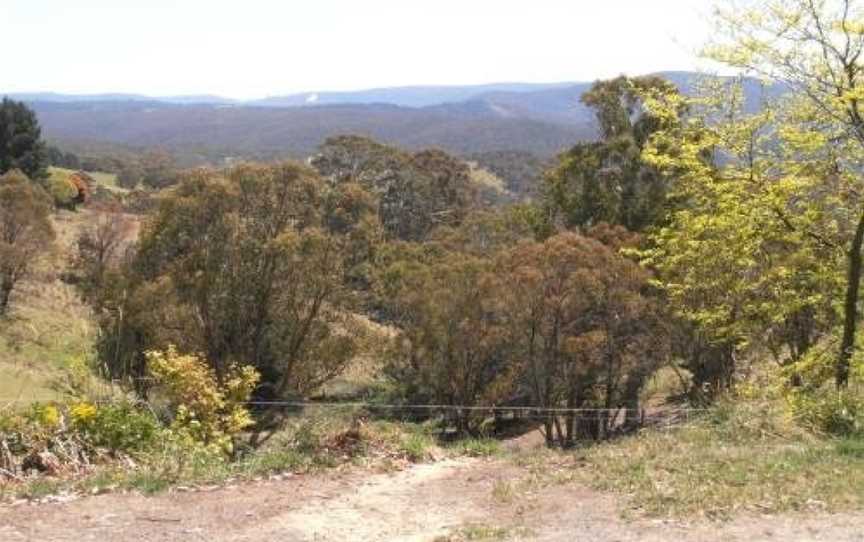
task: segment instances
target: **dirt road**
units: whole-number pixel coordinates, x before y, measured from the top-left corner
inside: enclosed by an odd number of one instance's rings
[[[28,504],[0,507],[0,541],[128,542],[135,541],[281,541],[439,541],[486,535],[508,540],[569,541],[694,541],[819,540],[864,542],[864,515],[742,517],[722,525],[706,523],[685,524],[646,520],[625,521],[620,518],[620,504],[614,498],[570,485],[535,487],[521,483],[527,474],[505,460],[460,459],[413,466],[403,471],[379,474],[359,473],[290,477],[284,480],[242,484],[208,491],[178,492],[149,497],[132,494],[108,494],[59,503]]]

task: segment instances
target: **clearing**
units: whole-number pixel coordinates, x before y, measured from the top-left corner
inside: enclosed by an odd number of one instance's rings
[[[573,484],[533,484],[529,472],[507,459],[462,458],[417,465],[396,472],[340,471],[314,475],[291,475],[269,480],[194,491],[177,490],[152,497],[131,493],[106,494],[78,499],[55,498],[49,503],[20,502],[0,508],[0,539],[7,541],[178,541],[182,540],[231,541],[459,541],[463,540],[620,541],[794,540],[864,541],[864,514],[743,515],[722,524],[705,521],[686,522],[622,518],[623,505],[617,498]]]

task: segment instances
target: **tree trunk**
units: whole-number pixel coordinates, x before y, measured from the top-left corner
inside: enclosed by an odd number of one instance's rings
[[[11,296],[12,288],[12,284],[6,281],[4,281],[0,286],[0,317],[6,314]]]
[[[848,382],[850,360],[855,348],[856,330],[857,324],[859,291],[862,268],[862,259],[861,250],[864,239],[864,212],[860,217],[848,256],[848,272],[846,292],[844,307],[844,318],[843,333],[836,367],[835,378],[837,388],[844,388]]]
[[[576,406],[576,401],[574,397],[573,387],[571,385],[571,390],[567,402],[567,406],[568,410],[565,415],[565,427],[564,448],[570,448],[575,445],[576,415],[574,410]]]
[[[554,429],[553,424],[552,417],[551,413],[547,413],[547,415],[544,419],[544,433],[546,446],[550,448],[554,447]]]
[[[701,403],[709,403],[720,393],[731,388],[734,379],[735,369],[735,344],[729,341],[717,344],[697,345],[692,354],[689,367],[693,376],[690,394],[693,401]]]
[[[624,430],[629,431],[634,430],[640,426],[640,394],[648,377],[640,371],[628,378],[623,396],[625,408]]]

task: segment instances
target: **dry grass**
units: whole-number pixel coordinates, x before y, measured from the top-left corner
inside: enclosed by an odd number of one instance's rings
[[[671,430],[647,430],[638,435],[591,447],[569,454],[573,462],[570,467],[556,471],[558,479],[586,483],[597,489],[612,491],[628,497],[631,511],[653,516],[726,518],[741,510],[762,513],[770,513],[801,510],[834,511],[857,509],[864,505],[864,443],[853,440],[836,440],[809,435],[791,426],[777,408],[740,401],[719,406],[702,418]]]
[[[61,376],[70,359],[90,356],[96,331],[89,308],[83,303],[74,287],[61,281],[59,277],[67,269],[74,241],[93,214],[86,210],[78,212],[61,211],[52,216],[57,234],[55,255],[40,268],[14,292],[9,313],[0,326],[0,404],[12,400],[26,402],[58,399],[58,393],[52,389],[52,382]]]
[[[72,287],[54,280],[50,282],[35,280],[23,284],[13,300],[14,304],[0,331],[0,403],[10,400],[29,401],[57,399],[57,393],[52,389],[51,382],[59,377],[70,359],[90,355],[95,331],[88,308],[83,304]]]

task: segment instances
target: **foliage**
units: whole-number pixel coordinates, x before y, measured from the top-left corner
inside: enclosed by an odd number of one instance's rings
[[[327,139],[311,163],[332,184],[357,183],[377,198],[380,220],[389,238],[413,241],[421,240],[434,228],[441,225],[457,225],[465,216],[475,197],[468,165],[440,151],[428,150],[410,154],[359,136],[341,136]]]
[[[217,380],[215,370],[198,356],[179,354],[174,346],[169,346],[166,351],[147,351],[148,369],[154,378],[160,392],[164,394],[173,410],[171,429],[181,437],[188,436],[192,441],[197,442],[230,452],[232,448],[232,437],[254,423],[245,405],[259,380],[259,375],[251,366],[239,367],[233,365],[228,367],[221,379]]]
[[[842,388],[848,383],[850,362],[856,348],[858,325],[860,280],[863,271],[864,217],[862,210],[861,164],[864,159],[864,121],[861,100],[864,81],[859,59],[864,50],[863,11],[851,0],[828,0],[820,2],[790,0],[762,6],[731,6],[717,10],[718,39],[705,51],[709,57],[737,69],[769,80],[781,82],[791,90],[772,121],[776,137],[770,146],[757,145],[757,152],[773,159],[756,161],[757,184],[781,191],[770,206],[762,208],[763,213],[774,213],[774,221],[806,238],[809,245],[822,245],[831,251],[832,273],[843,292],[842,320],[844,329],[836,352],[835,385]]]
[[[596,239],[565,232],[541,242],[531,241],[530,229],[509,214],[491,214],[471,216],[460,228],[439,230],[430,242],[420,245],[400,245],[382,253],[376,283],[391,320],[403,330],[394,339],[390,355],[389,375],[411,401],[459,406],[493,406],[516,401],[545,408],[625,408],[627,424],[632,422],[639,407],[639,394],[650,376],[668,356],[668,335],[657,303],[649,294],[649,273],[617,251],[636,242],[623,228],[599,227],[591,231]],[[592,418],[567,414],[563,426],[554,414],[545,418],[547,442],[570,446],[580,437],[601,438],[610,432],[613,417],[607,413]],[[478,432],[487,413],[454,408],[452,419],[461,432]]]
[[[61,418],[59,409],[52,404],[33,403],[30,408],[27,414],[27,419],[38,426],[51,430],[59,427],[61,423]]]
[[[116,273],[123,262],[126,248],[130,247],[135,227],[134,222],[115,207],[102,211],[97,211],[78,235],[75,244],[75,250],[72,256],[72,268],[76,275],[76,284],[86,299],[97,307],[101,304],[99,297],[105,294],[106,283],[112,280],[111,274]]]
[[[655,96],[646,102],[656,116],[668,119],[667,128],[653,134],[643,154],[644,159],[677,179],[673,195],[682,205],[669,214],[667,226],[650,233],[650,248],[644,252],[644,262],[658,270],[659,284],[680,318],[691,325],[684,338],[692,344],[684,356],[697,386],[706,386],[712,394],[733,384],[736,360],[749,351],[757,355],[770,355],[781,365],[800,359],[837,318],[833,302],[843,290],[843,238],[846,179],[835,174],[834,158],[809,151],[788,111],[768,106],[755,114],[744,110],[740,81],[707,89],[698,99],[685,99],[677,95]],[[674,121],[683,106],[694,114],[684,122]]]
[[[0,416],[0,475],[20,480],[22,474],[36,473],[53,476],[86,473],[96,465],[133,454],[137,457],[143,457],[157,446],[165,435],[160,424],[150,413],[141,410],[126,401],[97,405],[87,401],[78,401],[71,403],[35,403],[24,412],[8,411]]]
[[[124,377],[143,376],[146,363],[144,351],[175,343],[181,351],[201,352],[222,380],[231,362],[250,363],[262,376],[261,395],[272,397],[309,393],[339,373],[357,350],[362,329],[348,311],[354,302],[353,292],[346,283],[345,240],[341,232],[330,233],[322,222],[323,181],[312,171],[294,162],[268,166],[242,165],[223,172],[195,170],[167,197],[142,232],[138,251],[117,278],[104,289],[109,295],[102,300],[101,325],[105,333],[99,353],[113,375]]]
[[[149,413],[143,412],[128,402],[111,403],[98,406],[88,402],[79,402],[69,407],[69,416],[72,427],[94,446],[108,449],[114,452],[139,452],[152,448],[162,434],[161,427],[156,419]]]
[[[22,102],[18,102],[4,97],[0,106],[0,175],[15,170],[19,170],[30,179],[39,180],[47,178],[47,154],[45,145],[41,138],[41,130],[35,113]]]
[[[344,261],[345,281],[353,287],[360,290],[368,290],[370,286],[372,265],[377,251],[383,242],[385,233],[379,217],[376,198],[359,184],[347,182],[333,187],[325,192],[323,199],[323,222],[328,231],[339,238]]]
[[[499,291],[489,262],[477,257],[456,253],[447,253],[427,264],[419,263],[408,267],[404,261],[393,265],[403,269],[392,268],[390,273],[399,273],[393,299],[397,322],[403,327],[403,333],[395,338],[392,350],[391,376],[405,387],[407,395],[416,401],[462,406],[493,405],[509,397],[514,388],[519,367],[506,357],[506,332],[495,310]],[[458,431],[475,432],[481,419],[470,411],[457,409],[454,414]]]
[[[46,149],[46,153],[47,163],[51,166],[67,169],[76,170],[81,169],[81,162],[79,157],[75,154],[71,152],[65,152],[61,149],[53,145],[49,145]]]
[[[485,169],[504,180],[507,190],[518,198],[532,198],[536,196],[539,182],[543,172],[548,166],[548,161],[528,151],[504,150],[472,154],[469,158]]]
[[[523,241],[529,241],[539,236],[534,228],[538,225],[531,214],[531,207],[526,205],[518,205],[509,207],[474,211],[457,227],[442,227],[435,230],[426,243],[448,251],[468,253],[476,256],[491,257],[502,250],[514,246]]]
[[[784,368],[788,381],[796,384],[785,386],[783,393],[791,413],[796,422],[811,431],[830,435],[859,437],[864,435],[864,397],[861,392],[864,387],[864,360],[859,352],[852,358],[848,385],[840,390],[833,387],[834,367],[835,361],[833,355],[838,341],[834,337],[813,348],[797,362]]]
[[[597,240],[564,232],[541,243],[524,243],[504,252],[497,266],[501,271],[503,321],[508,330],[513,358],[524,364],[524,386],[531,396],[532,404],[546,408],[592,408],[611,409],[624,405],[628,424],[639,407],[639,393],[650,376],[666,358],[668,350],[667,334],[659,308],[647,292],[649,274],[636,263],[616,253],[617,245],[608,246]],[[608,410],[593,418],[566,413],[563,429],[555,415],[545,419],[546,439],[551,444],[556,438],[563,446],[571,446],[578,437],[600,438],[610,430]],[[604,230],[597,233],[610,240],[617,236],[626,239],[623,231]]]
[[[74,208],[74,201],[78,195],[78,191],[76,186],[70,182],[66,175],[51,175],[48,184],[48,191],[57,207],[62,208]]]
[[[129,175],[130,169],[121,170],[123,177],[123,186],[134,188],[139,180],[148,188],[161,189],[176,184],[178,177],[178,167],[173,156],[165,150],[160,149],[149,151],[143,154],[137,162],[137,170],[131,169],[136,172]]]
[[[7,312],[12,294],[16,287],[51,250],[51,244],[55,235],[50,219],[51,206],[47,196],[39,187],[34,185],[19,171],[12,171],[0,176],[0,317]]]
[[[590,226],[603,222],[621,225],[633,231],[640,231],[660,222],[667,204],[666,198],[668,179],[654,166],[642,160],[641,152],[652,132],[662,128],[669,120],[644,108],[642,97],[656,93],[678,93],[673,85],[659,77],[649,76],[631,79],[622,76],[613,80],[598,82],[582,96],[582,102],[594,109],[600,128],[601,138],[599,142],[581,143],[559,156],[559,164],[545,175],[541,191],[545,206],[568,227]]]

